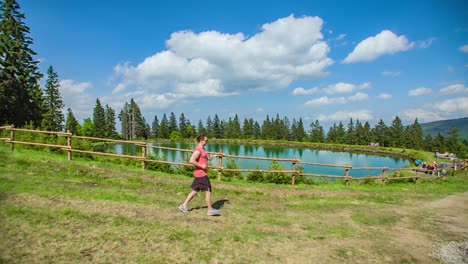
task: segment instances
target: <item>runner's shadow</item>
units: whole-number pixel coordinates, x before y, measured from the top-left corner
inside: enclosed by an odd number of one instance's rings
[[[226,203],[230,201],[227,199],[219,199],[221,200],[217,200],[214,204],[213,202],[212,207],[215,209],[221,209],[224,205]],[[206,206],[196,206],[198,207],[194,207],[189,210],[196,210],[205,209],[208,207]]]
[[[230,201],[227,199],[221,199],[212,204],[212,207],[216,209],[221,209],[224,205],[226,203]]]

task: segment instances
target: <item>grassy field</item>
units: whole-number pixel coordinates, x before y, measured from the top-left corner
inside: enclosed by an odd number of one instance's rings
[[[196,197],[191,204],[190,214],[183,214],[176,209],[190,190],[191,175],[173,175],[128,168],[113,164],[78,160],[66,161],[66,155],[55,155],[48,152],[17,148],[11,153],[6,144],[0,142],[0,263],[441,263],[441,246],[451,243],[465,243],[468,238],[468,191],[468,172],[460,171],[453,177],[438,181],[418,181],[414,183],[392,183],[384,186],[332,183],[309,186],[302,185],[296,186],[212,181],[214,207],[220,208],[222,215],[218,217],[207,217],[203,196]]]

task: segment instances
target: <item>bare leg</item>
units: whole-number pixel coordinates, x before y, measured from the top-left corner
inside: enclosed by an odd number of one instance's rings
[[[209,213],[212,209],[211,198],[211,191],[206,191],[205,198],[208,210]]]
[[[184,208],[188,208],[188,204],[198,192],[193,190],[191,190],[193,191],[189,193],[186,199],[183,204]]]

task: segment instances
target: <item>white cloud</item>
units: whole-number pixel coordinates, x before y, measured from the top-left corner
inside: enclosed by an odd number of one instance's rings
[[[377,98],[382,99],[391,99],[392,97],[392,95],[387,93],[382,93],[378,95]]]
[[[468,116],[468,97],[460,97],[446,100],[435,103],[429,103],[424,105],[419,108],[404,109],[399,115],[403,120],[411,121],[418,117],[418,121],[429,122],[439,120],[458,118],[464,117]]]
[[[331,98],[327,96],[322,96],[322,97],[305,102],[304,106],[311,106],[316,107],[326,105],[338,104],[342,104],[346,103],[346,99],[343,97]]]
[[[363,93],[359,92],[354,95],[349,97],[348,100],[350,102],[354,102],[367,101],[369,97],[368,94]]]
[[[367,38],[358,44],[353,51],[343,60],[343,64],[344,63],[369,62],[374,60],[383,55],[389,54],[393,54],[411,49],[414,45],[414,42],[409,42],[405,35],[399,36],[388,30],[384,30],[375,36]]]
[[[320,89],[316,87],[309,89],[305,89],[302,87],[297,87],[299,88],[295,88],[292,93],[294,95],[311,95],[319,92],[320,90]]]
[[[467,45],[460,46],[458,49],[463,52],[466,53],[468,53],[468,44],[465,44]]]
[[[361,84],[357,85],[349,83],[339,82],[340,83],[332,84],[322,88],[316,87],[310,89],[306,89],[302,87],[295,88],[292,93],[294,95],[311,95],[323,92],[324,93],[332,95],[336,94],[349,93],[353,92],[357,89],[363,90],[366,89],[370,89],[372,86],[371,82],[365,82]]]
[[[368,89],[372,88],[372,83],[370,82],[366,82],[361,84],[360,83],[359,88],[363,90],[364,89]]]
[[[324,76],[329,74],[324,70],[334,62],[328,56],[330,49],[327,43],[323,41],[322,28],[323,22],[321,18],[308,16],[300,17],[290,16],[264,24],[261,31],[249,38],[242,33],[230,34],[214,31],[208,31],[197,33],[190,31],[182,31],[174,32],[166,42],[167,50],[154,54],[135,66],[128,63],[119,64],[113,68],[119,81],[114,87],[113,94],[119,94],[128,89],[142,89],[149,93],[168,97],[169,94],[183,95],[186,100],[203,96],[224,96],[243,93],[249,91],[268,91],[286,87],[293,81],[299,79],[310,79]],[[295,91],[301,93],[307,93],[306,89]]]
[[[66,79],[60,81],[60,85],[59,89],[63,102],[65,106],[63,110],[65,116],[69,107],[71,109],[76,119],[81,123],[84,118],[91,117],[90,109],[94,109],[94,104],[97,98],[92,98],[90,94],[86,91],[94,86],[91,83],[87,82],[78,83],[73,80]]]
[[[443,95],[463,94],[468,94],[468,87],[466,87],[462,84],[453,84],[455,85],[450,85],[439,90],[439,93]]]
[[[424,41],[420,41],[418,44],[419,47],[422,48],[426,48],[430,47],[433,41],[437,39],[435,38],[431,38],[429,39]]]
[[[368,100],[368,95],[364,93],[358,92],[356,94],[346,98],[347,97],[333,97],[323,96],[319,98],[311,100],[308,101],[304,103],[304,106],[309,107],[315,107],[327,105],[332,105],[345,104],[349,102],[351,103],[355,102],[366,101]]]
[[[408,95],[411,96],[419,96],[428,94],[432,93],[432,90],[428,88],[422,87],[421,88],[413,89],[408,92]]]
[[[352,92],[356,87],[357,86],[353,84],[340,82],[329,86],[325,88],[323,88],[324,91],[329,94],[346,93]]]
[[[352,111],[339,111],[329,115],[320,114],[317,118],[320,122],[330,122],[347,121],[351,118],[353,118],[353,120],[361,120],[368,121],[373,119],[374,118],[370,110],[364,109],[360,110]]]
[[[346,34],[341,34],[335,39],[337,40],[341,40],[345,38],[346,36]]]
[[[398,71],[386,71],[382,72],[382,74],[383,76],[396,77],[400,75],[401,73]]]

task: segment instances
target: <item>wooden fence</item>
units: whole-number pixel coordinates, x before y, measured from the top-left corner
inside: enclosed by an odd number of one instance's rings
[[[353,180],[361,181],[364,180],[380,180],[383,186],[385,182],[393,180],[410,179],[416,180],[421,179],[438,180],[447,176],[441,173],[443,169],[452,170],[452,177],[457,169],[466,169],[467,164],[466,160],[454,162],[449,167],[432,170],[423,169],[418,167],[412,168],[365,167],[353,167],[349,165],[325,164],[321,163],[305,162],[295,158],[291,159],[283,158],[272,158],[249,156],[239,156],[226,154],[221,150],[218,152],[210,152],[218,159],[217,166],[210,166],[207,168],[217,171],[217,180],[221,182],[222,172],[237,172],[282,173],[291,175],[291,185],[295,185],[297,177],[314,177],[330,179],[341,179],[348,183]],[[10,150],[14,152],[14,145],[19,144],[49,147],[61,149],[67,151],[68,160],[72,160],[72,152],[96,155],[100,155],[140,160],[142,169],[144,170],[148,162],[160,163],[181,166],[193,166],[189,163],[185,162],[173,162],[161,160],[156,160],[148,158],[146,154],[148,148],[168,150],[182,152],[192,152],[192,150],[165,147],[148,145],[147,142],[139,141],[130,141],[91,137],[74,135],[68,131],[66,132],[58,132],[34,130],[18,128],[11,126],[0,126],[1,135],[8,134],[1,130],[10,131],[9,136],[0,138],[0,140],[10,143]],[[141,148],[141,156],[128,155],[85,150],[72,148],[72,141],[82,139],[107,142],[131,144]],[[270,161],[286,162],[291,164],[291,170],[273,170],[251,169],[237,169],[223,168],[223,158],[240,159],[248,159]],[[31,133],[37,133],[50,134],[66,138],[66,145],[51,144],[21,141],[15,140],[15,131]],[[334,175],[310,173],[305,173],[297,169],[297,165],[312,166],[320,166],[342,168],[344,173],[340,175]],[[355,177],[351,176],[349,172],[360,170],[380,171],[380,176]],[[410,176],[391,176],[390,172],[398,173],[399,172],[409,172]]]

